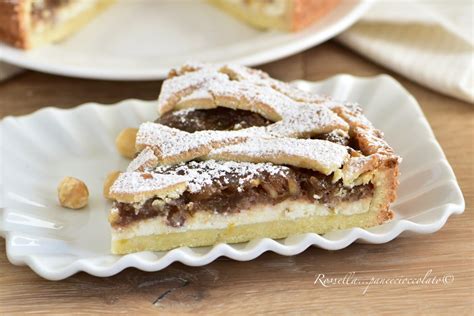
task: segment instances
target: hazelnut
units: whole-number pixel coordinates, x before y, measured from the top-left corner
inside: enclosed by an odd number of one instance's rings
[[[71,177],[65,177],[61,182],[58,187],[58,195],[59,201],[61,206],[72,209],[80,209],[84,207],[88,204],[89,191],[85,183],[78,179]]]
[[[159,209],[161,209],[166,203],[165,201],[160,199],[157,199],[152,202],[152,207]]]
[[[138,132],[138,129],[134,128],[125,128],[117,137],[115,143],[116,143],[116,147],[119,153],[123,156],[127,158],[132,159],[135,157],[136,151],[135,145],[136,143],[136,136]]]
[[[120,174],[120,172],[118,171],[114,171],[110,173],[109,173],[106,178],[104,183],[103,190],[103,194],[106,199],[111,200],[113,199],[110,194],[110,189]]]

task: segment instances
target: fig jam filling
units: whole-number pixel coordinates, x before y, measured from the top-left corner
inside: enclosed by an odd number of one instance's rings
[[[351,188],[344,187],[341,181],[332,182],[332,175],[328,176],[308,169],[265,163],[261,164],[207,160],[209,161],[192,161],[171,166],[159,166],[155,171],[159,173],[184,175],[189,177],[188,190],[176,199],[164,201],[157,198],[152,198],[141,204],[131,204],[116,202],[115,206],[119,213],[118,220],[111,224],[115,227],[123,227],[140,220],[160,216],[165,217],[168,225],[179,228],[197,211],[225,214],[237,213],[257,205],[274,205],[286,200],[317,202],[332,208],[341,202],[351,202],[373,196],[374,188],[371,183],[355,186]],[[265,126],[272,123],[260,115],[249,111],[216,108],[208,110],[184,110],[168,113],[161,117],[155,122],[189,132],[205,130],[233,130],[257,126]],[[347,145],[349,140],[338,133],[330,133],[315,137]]]
[[[266,126],[273,123],[260,115],[251,111],[237,110],[221,107],[213,109],[199,110],[191,109],[166,113],[156,120],[157,123],[189,132],[193,132],[207,130],[237,130],[257,126]]]

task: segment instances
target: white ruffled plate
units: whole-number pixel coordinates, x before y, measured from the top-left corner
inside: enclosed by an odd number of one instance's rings
[[[134,267],[147,271],[158,271],[175,261],[194,266],[205,265],[221,256],[243,261],[252,259],[269,250],[284,255],[296,255],[312,245],[327,249],[336,250],[346,247],[355,241],[371,243],[386,243],[404,232],[431,233],[441,228],[451,214],[464,212],[464,200],[454,174],[415,99],[388,75],[365,79],[344,75],[340,75],[319,83],[300,81],[294,83],[304,89],[346,100],[357,101],[363,106],[368,117],[376,126],[384,131],[388,141],[402,157],[399,198],[393,206],[396,216],[394,220],[386,224],[366,230],[357,228],[320,235],[310,233],[293,236],[282,240],[260,239],[245,243],[232,245],[220,244],[213,247],[181,248],[165,252],[144,252],[119,256],[109,254],[110,241],[107,215],[110,204],[102,198],[102,184],[107,173],[112,170],[125,168],[127,161],[118,157],[114,145],[114,138],[124,127],[137,126],[142,122],[155,119],[155,103],[136,100],[126,100],[112,106],[88,104],[69,110],[47,108],[23,117],[7,117],[0,122],[1,188],[4,194],[0,204],[0,232],[5,238],[8,258],[15,265],[28,265],[42,277],[53,280],[63,279],[79,271],[102,277],[113,275],[128,267]],[[89,206],[85,210],[75,211],[61,208],[56,201],[56,187],[63,176],[74,176],[82,179],[88,184],[91,194]]]

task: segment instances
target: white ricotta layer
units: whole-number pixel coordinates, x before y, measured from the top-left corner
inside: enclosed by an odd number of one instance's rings
[[[223,229],[234,226],[281,220],[292,220],[300,218],[318,216],[326,216],[334,214],[340,214],[348,216],[368,212],[371,201],[371,197],[354,202],[340,202],[337,207],[331,210],[326,205],[304,201],[285,201],[275,205],[262,206],[258,205],[249,210],[244,210],[238,213],[232,214],[215,214],[207,212],[198,212],[191,218],[187,219],[183,227],[174,227],[167,225],[164,217],[158,217],[140,221],[124,228],[112,229],[112,240],[128,239],[139,236],[173,233],[196,230],[219,229]]]

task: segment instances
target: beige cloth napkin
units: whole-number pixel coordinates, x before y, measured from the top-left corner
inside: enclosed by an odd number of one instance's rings
[[[439,0],[407,1],[381,0],[375,4],[359,22],[338,37],[340,42],[363,55],[386,67],[436,91],[470,102],[474,102],[474,3],[470,0],[457,0],[445,1]]]

